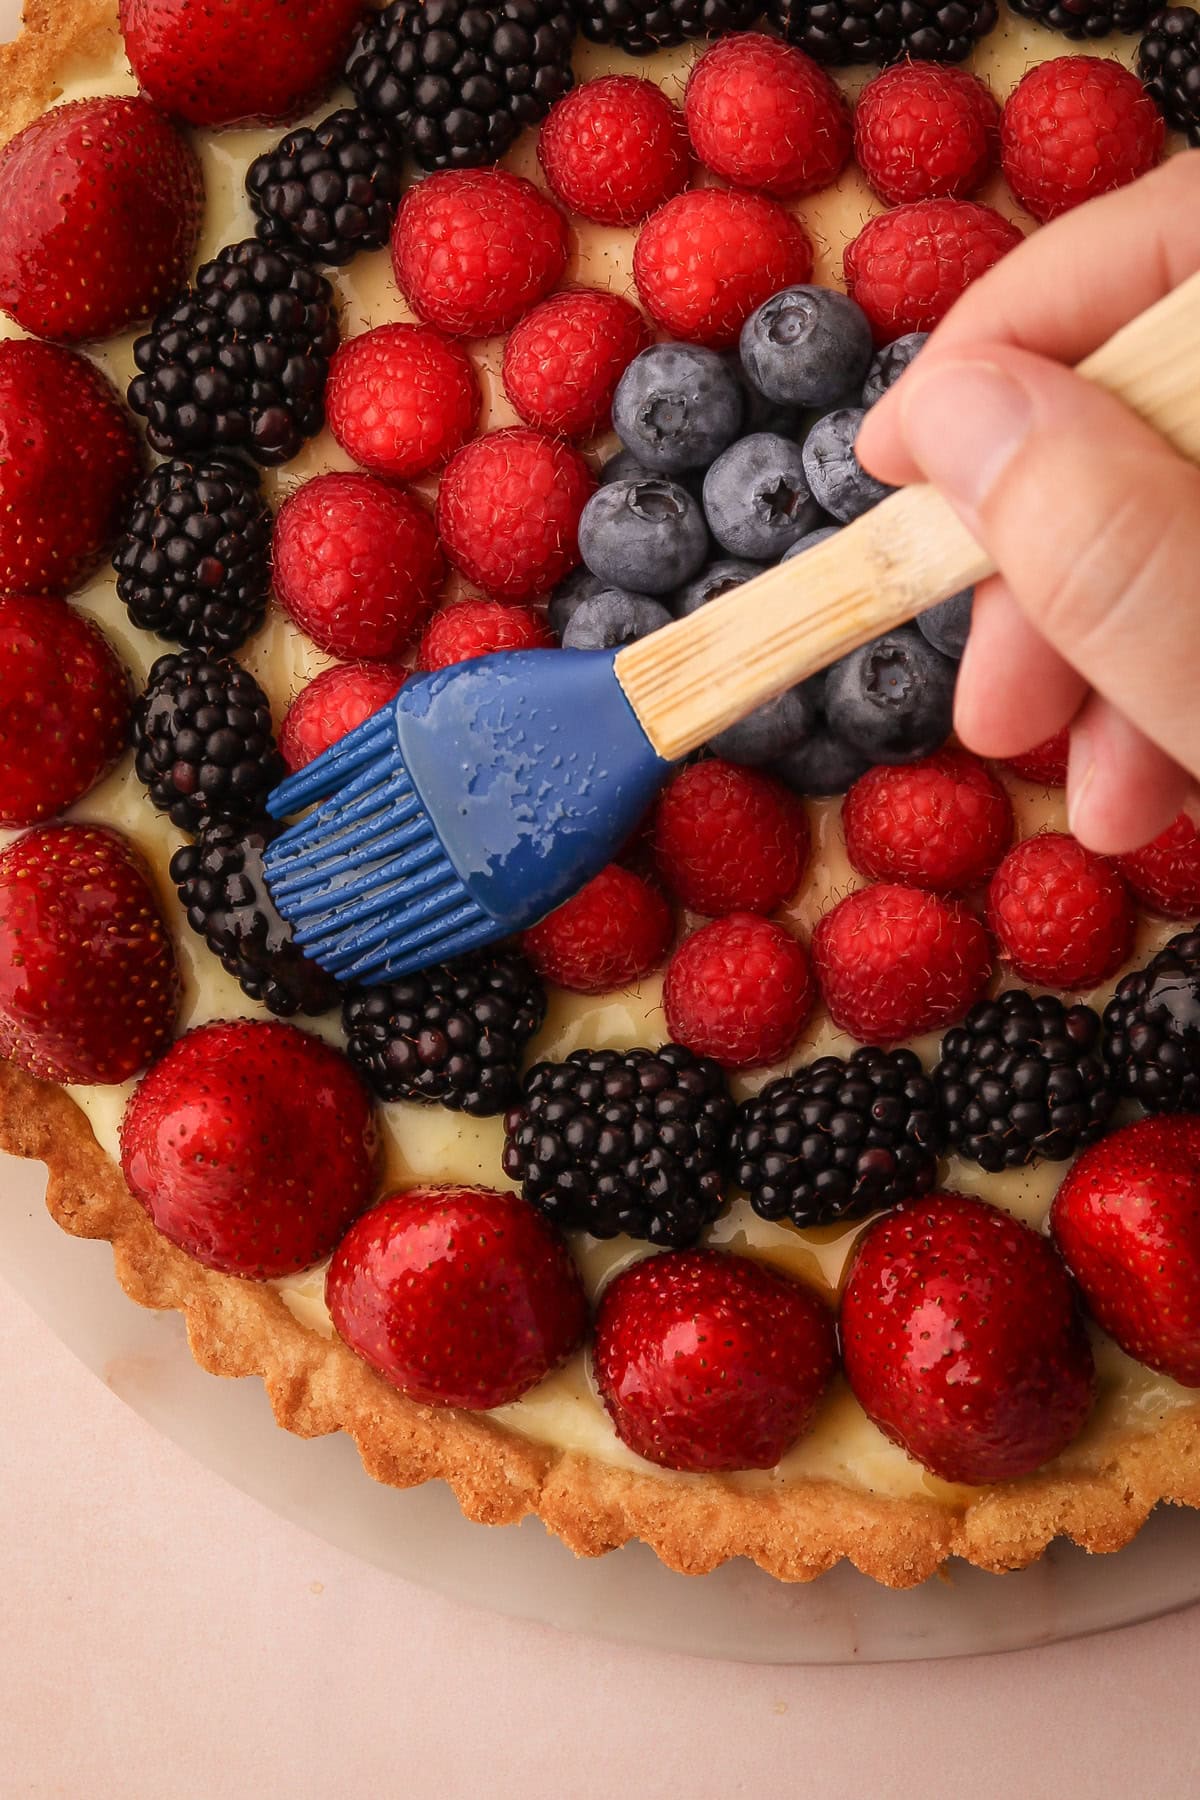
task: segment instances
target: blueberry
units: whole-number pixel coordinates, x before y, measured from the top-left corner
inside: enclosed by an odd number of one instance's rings
[[[819,709],[805,683],[801,683],[761,706],[711,739],[709,746],[715,754],[735,763],[755,765],[774,761],[810,735],[819,726]]]
[[[877,351],[867,373],[862,392],[862,404],[865,409],[874,405],[905,371],[928,340],[928,333],[914,332],[901,337]]]
[[[798,556],[837,535],[843,527],[839,525],[825,525],[807,533],[788,548],[781,560],[786,560]]]
[[[802,454],[796,443],[773,434],[761,433],[743,438],[722,453],[710,467],[704,481],[703,506],[715,539],[733,555],[763,562],[778,560],[790,545],[818,525],[821,510],[812,500],[805,477]]]
[[[835,735],[824,723],[773,763],[772,772],[802,796],[817,797],[843,793],[871,766],[871,758]]]
[[[562,637],[564,649],[608,649],[631,643],[670,623],[672,615],[660,601],[616,588],[604,588],[582,601],[576,609]]]
[[[585,567],[581,565],[560,581],[554,590],[548,603],[547,616],[550,628],[560,640],[575,611],[584,600],[601,591],[605,584]]]
[[[823,509],[843,523],[851,521],[875,506],[893,490],[867,473],[856,459],[854,447],[865,413],[862,408],[843,408],[825,415],[810,430],[803,447],[803,468],[811,493]]]
[[[744,413],[741,385],[725,361],[714,351],[686,344],[664,343],[649,347],[632,360],[619,381],[613,400],[613,425],[624,446],[649,470],[669,474],[706,467],[738,435]]]
[[[728,592],[762,572],[760,565],[749,561],[728,558],[714,562],[676,592],[671,599],[672,611],[676,617],[688,616],[712,600]]]
[[[827,723],[832,731],[878,763],[910,763],[940,748],[950,733],[956,669],[955,663],[937,652],[913,626],[904,626],[867,644],[841,660],[827,671],[824,700]]]
[[[759,432],[770,432],[787,437],[798,437],[803,408],[767,398],[754,387],[746,376],[736,352],[730,352],[725,359],[739,383],[743,396],[743,417],[740,434],[749,435]]]
[[[641,462],[633,451],[622,449],[607,459],[602,465],[598,474],[598,481],[602,486],[618,480],[649,478],[654,472]]]
[[[587,567],[609,587],[622,587],[640,594],[663,595],[687,582],[705,562],[710,544],[701,506],[680,485],[658,476],[644,480],[621,480],[598,488],[585,506],[578,528],[579,548]]]
[[[739,347],[742,364],[752,385],[768,398],[803,407],[822,407],[861,387],[872,358],[872,331],[866,315],[854,301],[838,291],[809,285],[788,288],[772,296],[751,315],[742,328]]]
[[[974,589],[967,589],[919,615],[915,622],[922,634],[935,650],[956,661],[962,658],[971,625]]]

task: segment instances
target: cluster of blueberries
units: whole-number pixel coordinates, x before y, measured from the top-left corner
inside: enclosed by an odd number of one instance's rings
[[[875,352],[866,315],[837,290],[796,285],[768,299],[746,322],[734,356],[678,342],[656,344],[631,361],[615,393],[612,422],[624,448],[607,462],[578,527],[583,566],[561,584],[550,602],[549,621],[565,648],[596,649],[624,645],[694,611],[781,560],[799,556],[877,504],[891,491],[861,468],[854,447],[866,411],[898,379],[926,340],[915,333]],[[949,736],[956,671],[969,630],[972,595],[966,591],[784,693],[713,739],[711,749],[732,761],[770,767],[797,791],[811,796],[841,792],[871,764],[910,762],[937,749]]]

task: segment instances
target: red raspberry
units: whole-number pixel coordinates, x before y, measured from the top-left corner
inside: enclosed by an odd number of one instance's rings
[[[446,572],[434,527],[425,509],[407,494],[362,473],[329,473],[306,482],[291,495],[277,514],[273,543],[275,591],[285,610],[322,650],[341,658],[389,659],[403,651],[432,609]]]
[[[1200,832],[1188,814],[1181,813],[1168,828],[1149,844],[1116,859],[1123,876],[1142,905],[1169,918],[1192,919],[1200,910]]]
[[[1047,787],[1065,787],[1068,772],[1069,728],[1065,728],[1025,753],[1001,760],[1001,765],[1023,779]]]
[[[762,772],[714,758],[690,766],[675,777],[661,796],[654,815],[653,838],[656,863],[671,893],[693,911],[714,915],[739,911],[769,913],[795,892],[803,876],[811,843],[805,806],[785,785]]]
[[[522,600],[549,590],[579,563],[577,528],[582,510],[595,487],[595,479],[584,460],[568,446],[530,429],[510,428],[483,435],[458,452],[447,467],[437,495],[436,524],[450,561],[471,581],[499,600]]]
[[[831,78],[809,56],[763,33],[733,34],[714,45],[694,64],[685,93],[685,115],[693,149],[708,169],[736,186],[761,191],[781,199],[814,193],[835,182],[850,156],[852,137],[851,113]]]
[[[481,599],[468,599],[443,608],[430,621],[418,647],[416,665],[421,671],[433,671],[478,657],[502,651],[553,648],[555,640],[542,612],[531,607]]]
[[[948,748],[915,764],[874,767],[852,785],[842,805],[842,822],[849,860],[859,873],[874,881],[897,882],[950,894],[968,889],[991,875],[1013,836],[1013,813],[1007,791],[982,763],[964,752]]]
[[[861,1042],[886,1045],[959,1021],[981,995],[990,976],[992,959],[986,934],[978,919],[961,903],[901,885],[877,885],[851,893],[820,919],[813,937],[812,950],[821,992],[834,1023]]]
[[[129,418],[109,381],[88,361],[76,352],[33,341],[0,342],[0,591],[64,594],[88,576],[118,527],[140,471],[141,452]]]
[[[1089,987],[1106,979],[1126,960],[1132,947],[1136,920],[1130,894],[1115,862],[1091,852],[1065,833],[1047,832],[1027,838],[1007,853],[993,877],[988,890],[988,921],[1006,957],[1023,980],[1065,988]]]
[[[556,103],[541,127],[537,153],[551,190],[568,209],[598,223],[613,226],[632,225],[686,186],[689,169],[688,138],[682,114],[654,82],[630,76],[608,76],[583,83]]]
[[[844,268],[847,290],[870,318],[877,343],[884,344],[912,332],[932,330],[971,283],[1023,241],[1021,231],[989,207],[975,202],[956,200],[931,200],[905,205],[870,220],[844,253]]]
[[[569,237],[566,219],[554,204],[529,181],[496,167],[435,173],[409,189],[399,209],[392,236],[392,258],[397,282],[419,317],[456,336],[485,337],[506,331],[534,304],[558,284],[566,265]]]
[[[862,91],[853,119],[856,158],[874,192],[889,206],[941,198],[962,199],[973,195],[991,175],[999,156],[1000,105],[984,82],[964,69],[925,62],[895,64],[871,80]]]
[[[381,326],[345,341],[333,358],[326,393],[326,415],[334,437],[355,461],[370,471],[404,481],[439,466],[474,433],[483,399],[475,370],[462,348],[429,328],[399,323]]]
[[[609,292],[578,290],[552,296],[530,311],[513,329],[507,341],[503,359],[503,384],[519,416],[529,424],[545,431],[586,438],[609,427],[613,394],[627,364],[651,342],[651,333],[641,314],[628,300]]]
[[[639,235],[634,251],[634,276],[640,299],[657,323],[674,336],[721,349],[733,346],[746,319],[762,302],[783,288],[810,280],[813,268],[813,247],[801,224],[781,207],[755,195],[702,188],[670,199],[650,217]]]
[[[711,1057],[731,1069],[774,1063],[790,1053],[812,1011],[816,996],[808,954],[800,943],[778,924],[751,913],[734,913],[711,922],[689,936],[675,952],[666,971],[663,1005],[670,1037],[698,1054]]]
[[[1019,202],[1043,223],[1091,198],[1125,186],[1146,173],[1162,159],[1165,142],[1165,122],[1137,76],[1117,62],[1088,55],[1060,57],[1031,68],[1009,96],[1003,115],[1001,149],[1003,173]]]
[[[522,934],[521,947],[543,978],[567,990],[583,993],[603,993],[629,985],[655,969],[664,957],[673,932],[672,912],[663,897],[640,876],[611,863],[569,900]]]
[[[400,689],[408,672],[392,664],[376,662],[340,663],[313,678],[290,703],[279,730],[278,746],[290,773],[299,770],[385,705]]]

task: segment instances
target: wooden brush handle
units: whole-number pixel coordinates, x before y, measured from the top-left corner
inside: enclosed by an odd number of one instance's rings
[[[690,615],[619,651],[614,665],[622,687],[656,751],[668,761],[681,757],[764,702],[865,643],[995,572],[993,563],[937,491],[922,483],[899,491],[819,547],[770,569]],[[1127,404],[1192,460],[1200,463],[1200,277],[1198,273],[1128,325],[1079,366],[1078,372]]]

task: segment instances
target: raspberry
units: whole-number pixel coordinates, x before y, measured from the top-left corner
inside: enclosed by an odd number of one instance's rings
[[[1048,787],[1061,787],[1065,785],[1068,771],[1069,729],[1065,728],[1023,754],[1001,760],[1001,766],[1025,780]]]
[[[862,92],[854,116],[855,156],[874,192],[889,206],[940,198],[963,199],[975,193],[989,177],[998,159],[1001,110],[986,83],[966,70],[925,62],[895,64],[874,78]]]
[[[758,196],[701,188],[669,200],[650,217],[639,235],[634,251],[634,276],[640,299],[657,323],[674,336],[720,349],[732,347],[751,312],[780,289],[809,281],[813,267],[812,245],[802,226],[783,208]]]
[[[769,913],[796,891],[804,873],[810,846],[809,826],[803,803],[776,779],[761,772],[714,758],[690,766],[675,777],[658,802],[653,823],[654,851],[658,868],[671,893],[693,911],[714,915],[736,912]]]
[[[1116,62],[1089,56],[1065,56],[1031,68],[1010,95],[1003,112],[1001,151],[1004,174],[1019,202],[1043,223],[1091,198],[1125,186],[1153,168],[1162,158],[1165,142],[1165,123],[1136,75]]]
[[[405,493],[364,474],[330,473],[306,482],[290,496],[277,515],[273,546],[275,589],[283,608],[323,651],[342,658],[387,659],[400,653],[412,639],[434,603],[444,577],[444,563],[428,513]]]
[[[654,82],[631,76],[607,76],[585,83],[556,103],[541,128],[537,153],[551,191],[571,211],[598,223],[613,226],[634,224],[687,185],[689,165],[688,138],[682,114]]]
[[[278,746],[290,773],[295,773],[388,702],[399,690],[408,672],[394,665],[380,662],[353,662],[334,665],[306,685],[290,704],[279,731]]]
[[[984,927],[961,903],[900,885],[879,885],[853,892],[822,917],[813,936],[812,949],[821,991],[834,1023],[861,1042],[885,1045],[951,1024],[962,1017],[983,991],[991,971],[991,956]]]
[[[1125,879],[1142,905],[1169,918],[1192,920],[1200,910],[1200,832],[1187,814],[1181,813],[1166,830],[1145,847],[1117,858],[1118,865]]]
[[[483,435],[460,450],[449,463],[437,494],[437,528],[451,562],[470,580],[496,599],[521,600],[549,590],[580,562],[576,530],[584,507],[595,486],[594,477],[580,456],[568,446],[532,430],[511,428]]]
[[[417,651],[416,666],[423,671],[432,671],[499,651],[522,650],[554,647],[555,639],[546,622],[544,613],[531,607],[481,599],[468,599],[443,608],[434,615],[426,629]]]
[[[1013,814],[1007,791],[982,763],[962,751],[948,749],[908,766],[877,766],[859,779],[846,794],[841,819],[851,866],[870,880],[903,883],[948,894],[968,889],[991,875],[1013,836]]]
[[[628,363],[651,342],[649,327],[632,303],[613,293],[582,289],[556,295],[540,303],[515,326],[506,343],[503,360],[503,384],[517,412],[526,423],[546,431],[586,438],[609,426],[614,391]]]
[[[370,471],[400,480],[410,479],[440,465],[474,433],[479,417],[482,396],[475,370],[462,349],[429,328],[399,323],[381,326],[346,341],[333,358],[326,393],[326,418],[336,440],[356,462]]]
[[[688,937],[671,958],[665,978],[663,1003],[670,1037],[695,1052],[733,1068],[771,1064],[789,1054],[812,1011],[816,992],[807,951],[782,927],[757,915],[739,912],[711,922]]]
[[[1025,839],[1008,852],[993,877],[988,890],[988,920],[1006,958],[1024,980],[1068,989],[1089,987],[1110,977],[1130,954],[1136,921],[1130,893],[1115,863],[1088,850],[1067,834],[1048,832]]]
[[[932,330],[971,283],[1022,241],[1020,230],[986,205],[962,200],[927,200],[903,206],[870,220],[844,253],[846,288],[870,318],[877,343],[884,344],[912,332]]]
[[[693,149],[707,168],[736,186],[761,191],[782,199],[818,192],[834,183],[851,155],[852,129],[850,112],[838,88],[824,71],[805,54],[761,33],[746,33],[725,38],[707,51],[693,67],[686,90],[685,115]]]
[[[568,224],[556,206],[528,180],[495,168],[436,173],[408,190],[399,210],[392,238],[392,258],[397,283],[420,318],[456,336],[485,337],[508,330],[529,308],[558,284],[567,262]]]
[[[523,934],[520,946],[542,978],[569,991],[592,994],[607,992],[630,985],[656,968],[665,954],[673,929],[672,912],[660,893],[633,872],[611,863],[572,897]]]

